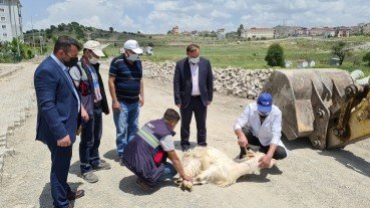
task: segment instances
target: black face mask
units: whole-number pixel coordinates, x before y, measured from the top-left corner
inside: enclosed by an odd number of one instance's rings
[[[78,59],[78,57],[71,57],[69,61],[63,61],[64,65],[67,67],[71,67],[77,65]]]

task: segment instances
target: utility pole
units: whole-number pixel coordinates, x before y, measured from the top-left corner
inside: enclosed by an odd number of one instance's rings
[[[33,42],[33,49],[34,53],[36,53],[35,48],[35,41],[34,36],[33,23],[33,17],[31,14],[31,26],[32,30]]]
[[[40,43],[41,51],[40,49],[41,53],[42,55],[43,53],[43,37],[41,36],[41,32],[40,31],[42,30],[39,30],[39,35]]]

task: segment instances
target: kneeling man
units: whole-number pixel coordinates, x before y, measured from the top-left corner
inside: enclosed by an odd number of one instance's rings
[[[153,188],[166,179],[173,178],[178,173],[184,180],[191,181],[191,177],[186,175],[180,160],[175,151],[173,137],[175,133],[173,130],[180,119],[179,113],[172,109],[167,109],[162,119],[154,120],[147,123],[138,131],[132,141],[128,145],[123,154],[122,163],[131,171],[138,176],[137,183],[145,190]],[[172,164],[166,161],[168,157],[171,160]]]
[[[235,133],[238,137],[238,143],[241,149],[240,158],[246,154],[246,147],[247,149],[249,144],[260,146],[260,151],[266,154],[261,160],[259,164],[261,168],[269,167],[272,158],[279,160],[287,157],[287,150],[281,140],[282,118],[282,114],[278,107],[272,104],[273,99],[270,93],[261,93],[257,101],[246,106],[242,115],[238,118],[234,128]]]

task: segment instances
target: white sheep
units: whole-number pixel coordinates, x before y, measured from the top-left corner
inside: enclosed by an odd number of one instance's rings
[[[193,149],[186,152],[183,156],[182,161],[184,168],[186,174],[193,177],[193,183],[186,181],[177,181],[183,189],[191,190],[193,184],[201,184],[212,183],[217,185],[221,187],[226,187],[236,182],[237,179],[242,176],[248,174],[254,174],[260,172],[259,161],[265,154],[259,152],[255,153],[250,151],[248,154],[248,158],[242,159],[238,161],[234,161],[221,151],[215,148],[211,147],[197,147]],[[272,160],[269,169],[276,163],[276,160]]]

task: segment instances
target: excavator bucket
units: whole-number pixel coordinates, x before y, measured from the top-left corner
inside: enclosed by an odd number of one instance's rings
[[[282,112],[283,118],[282,131],[289,141],[302,137],[308,137],[315,148],[321,149],[330,148],[333,142],[328,144],[327,140],[328,128],[336,125],[342,106],[346,99],[345,88],[354,83],[349,73],[343,70],[335,69],[297,69],[293,70],[277,70],[273,72],[263,87],[262,92],[268,92],[272,94],[274,99],[274,104],[279,107]],[[336,137],[332,140],[338,140]],[[344,144],[342,141],[339,145]]]

